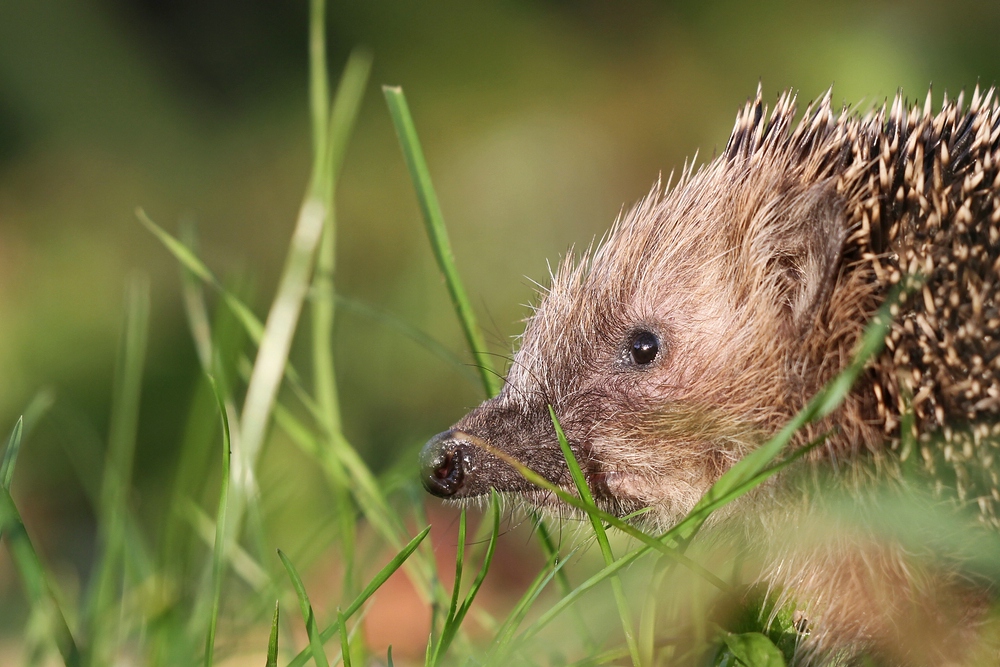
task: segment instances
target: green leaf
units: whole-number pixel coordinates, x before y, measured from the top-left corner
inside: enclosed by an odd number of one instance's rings
[[[725,633],[722,638],[726,646],[742,667],[785,667],[785,660],[780,650],[766,635],[755,632],[741,634]]]

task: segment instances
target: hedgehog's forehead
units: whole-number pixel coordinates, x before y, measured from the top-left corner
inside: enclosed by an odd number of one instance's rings
[[[535,316],[537,334],[549,341],[567,337],[620,336],[622,328],[629,328],[654,311],[661,316],[675,309],[702,311],[706,305],[697,303],[707,295],[718,304],[726,301],[732,282],[732,270],[755,248],[754,237],[768,234],[766,228],[778,203],[803,187],[781,161],[735,164],[718,159],[667,193],[655,190],[616,223],[601,244],[577,258],[567,257],[559,266]]]
[[[787,190],[787,174],[775,165],[735,165],[716,161],[667,193],[655,190],[616,222],[597,248],[586,252],[579,259],[567,258],[554,275],[549,295],[558,303],[595,307],[602,303],[618,306],[634,297],[641,297],[652,292],[672,291],[690,282],[706,279],[705,272],[731,251],[758,211],[778,192]]]

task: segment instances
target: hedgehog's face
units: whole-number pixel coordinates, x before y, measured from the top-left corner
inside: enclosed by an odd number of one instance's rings
[[[683,312],[679,303],[660,309],[644,307],[642,301],[613,308],[610,300],[593,300],[607,305],[605,312],[577,311],[559,300],[559,294],[551,293],[528,326],[501,393],[462,418],[452,429],[433,438],[422,453],[424,484],[429,491],[444,498],[461,499],[487,494],[490,488],[519,495],[535,505],[550,505],[555,497],[529,484],[503,457],[511,457],[565,489],[573,487],[549,412],[551,404],[600,507],[619,516],[653,505],[661,515],[675,516],[689,508],[728,462],[728,451],[738,448],[735,437],[748,429],[724,427],[719,418],[693,397],[702,379],[711,372],[710,351],[720,347],[722,333],[711,326],[719,320]]]
[[[785,378],[783,350],[791,348],[798,333],[777,320],[795,317],[782,274],[806,264],[783,247],[774,261],[752,256],[753,248],[733,244],[734,234],[718,224],[719,210],[689,204],[678,212],[659,201],[633,213],[592,258],[578,265],[565,264],[528,325],[501,394],[478,407],[426,445],[421,456],[424,486],[433,494],[454,500],[483,496],[491,488],[518,495],[537,506],[555,505],[555,497],[527,482],[504,458],[514,459],[567,491],[573,486],[548,410],[552,406],[599,506],[620,516],[650,506],[651,518],[665,524],[687,512],[714,481],[759,438],[776,411],[768,397]],[[711,230],[713,217],[717,235],[685,233],[683,226]],[[746,214],[756,216],[761,206]]]

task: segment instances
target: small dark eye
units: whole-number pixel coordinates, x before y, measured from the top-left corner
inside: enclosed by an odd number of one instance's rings
[[[660,343],[658,337],[654,333],[647,331],[639,331],[634,334],[631,341],[630,350],[631,360],[638,365],[647,365],[653,362],[658,354]]]

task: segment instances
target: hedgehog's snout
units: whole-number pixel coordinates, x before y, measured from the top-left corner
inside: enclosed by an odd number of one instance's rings
[[[449,430],[435,436],[426,443],[420,454],[421,479],[426,490],[433,495],[443,498],[459,498],[472,470],[470,451],[473,446],[461,431]]]

